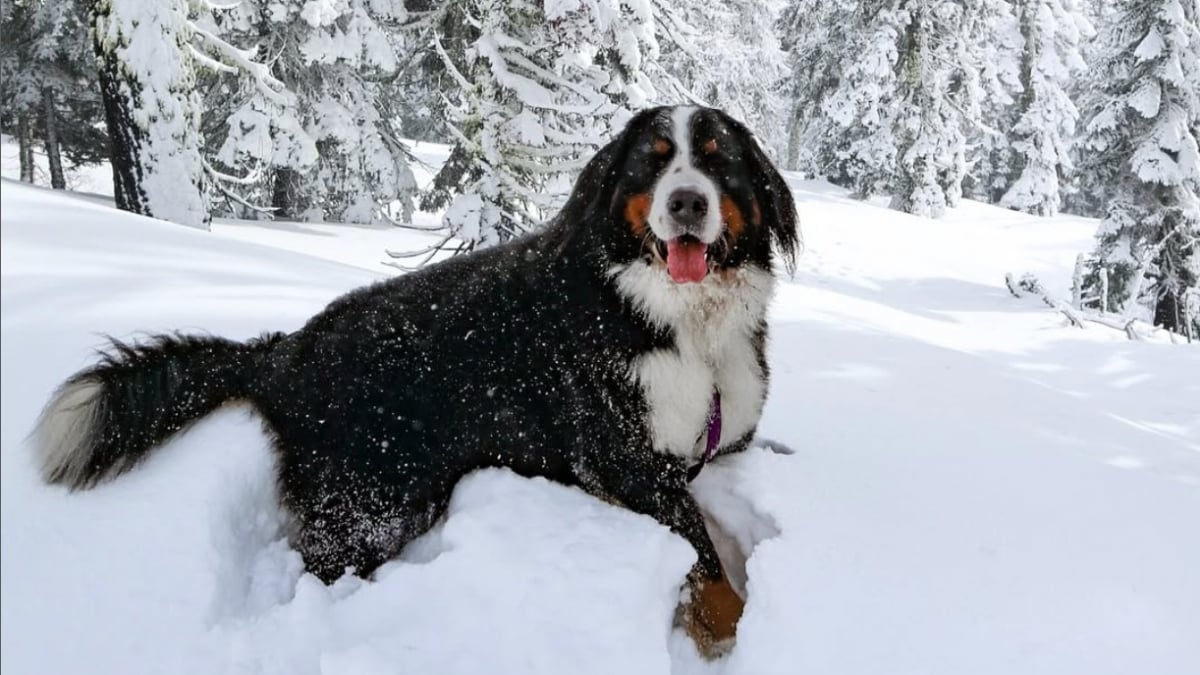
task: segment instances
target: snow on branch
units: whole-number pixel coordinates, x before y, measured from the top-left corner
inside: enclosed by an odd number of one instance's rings
[[[206,172],[213,178],[219,182],[238,185],[252,185],[256,183],[261,179],[262,175],[261,167],[256,167],[245,176],[240,177],[223,172],[215,168],[205,159],[203,165]]]
[[[1029,274],[1024,275],[1019,281],[1015,281],[1010,273],[1005,275],[1005,283],[1013,297],[1022,298],[1026,293],[1040,296],[1046,305],[1063,313],[1070,325],[1080,328],[1084,328],[1084,318],[1073,308],[1051,297],[1033,275]]]
[[[192,51],[204,65],[225,72],[245,72],[254,80],[262,94],[271,101],[280,105],[287,105],[288,100],[285,94],[286,86],[271,74],[268,66],[253,60],[252,56],[255,50],[241,50],[193,22],[191,27],[193,32],[212,52],[201,55],[201,48],[194,46]]]
[[[237,8],[242,5],[242,0],[233,0],[232,2],[226,3],[215,2],[214,0],[199,0],[200,2],[206,9],[216,11],[229,11]]]
[[[216,72],[220,72],[230,74],[237,74],[241,72],[238,68],[226,64],[213,58],[192,44],[187,47],[198,64]]]
[[[454,63],[445,50],[443,46],[439,35],[435,34],[432,41],[433,47],[440,58],[446,70],[456,82],[461,89],[465,90],[471,90],[475,87],[461,72]]]

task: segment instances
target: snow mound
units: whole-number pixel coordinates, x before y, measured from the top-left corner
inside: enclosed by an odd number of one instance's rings
[[[348,579],[326,588],[307,575],[283,536],[267,436],[249,411],[228,407],[174,440],[130,474],[92,491],[70,494],[39,483],[26,437],[43,402],[62,379],[88,362],[102,338],[181,328],[245,339],[266,330],[293,330],[338,294],[379,278],[381,251],[369,229],[230,222],[206,233],[117,212],[104,203],[6,182],[2,183],[0,495],[2,583],[0,669],[15,673],[614,673],[1061,675],[1065,673],[1190,675],[1200,659],[1200,540],[1194,533],[1200,506],[1200,349],[1128,341],[1116,331],[1071,328],[1037,302],[1012,299],[1003,288],[1003,273],[1033,271],[1051,288],[1063,288],[1077,251],[1085,249],[1096,223],[1073,218],[1037,219],[969,203],[934,223],[853,201],[825,184],[794,182],[809,249],[794,280],[784,280],[772,314],[772,388],[761,431],[796,450],[791,456],[758,449],[707,466],[694,486],[725,552],[750,594],[735,650],[721,662],[704,664],[672,621],[681,582],[695,555],[684,542],[650,519],[592,499],[577,490],[492,469],[469,476],[456,491],[446,520],[368,582]]]

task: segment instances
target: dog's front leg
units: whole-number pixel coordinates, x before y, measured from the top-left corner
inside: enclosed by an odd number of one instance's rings
[[[618,458],[608,457],[589,469],[599,484],[598,497],[615,499],[629,509],[652,517],[686,539],[696,551],[699,560],[688,575],[690,597],[684,607],[684,625],[700,651],[707,658],[715,658],[732,647],[736,634],[736,625],[742,614],[744,603],[732,587],[719,559],[716,549],[706,530],[699,506],[688,489],[686,466],[681,458],[646,450]]]

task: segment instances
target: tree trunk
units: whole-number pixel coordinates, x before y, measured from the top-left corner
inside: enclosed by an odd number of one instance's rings
[[[45,132],[45,147],[47,154],[52,188],[62,190],[66,188],[62,164],[60,146],[58,135],[58,118],[53,91],[48,87],[43,89],[43,109]]]
[[[118,5],[107,0],[89,0],[89,14],[108,131],[116,206],[122,210],[207,229],[209,219],[203,191],[204,176],[200,152],[199,107],[195,94],[191,59],[187,50],[190,32],[183,0],[155,0],[156,12],[137,17],[124,15],[118,10],[136,11],[136,5]],[[141,61],[131,55],[138,53],[161,53],[166,55],[152,64]],[[137,28],[140,21],[159,24],[151,27]]]
[[[146,197],[140,185],[142,170],[137,158],[142,134],[134,122],[130,102],[121,92],[121,70],[119,60],[103,49],[98,36],[97,23],[98,12],[110,10],[98,10],[99,2],[93,2],[91,11],[95,50],[97,57],[99,81],[103,100],[110,145],[110,161],[114,185],[114,201],[118,209],[145,215],[150,215],[146,202]],[[130,82],[129,87],[133,91],[138,83]]]
[[[275,218],[279,220],[297,220],[307,207],[302,201],[301,178],[300,173],[293,169],[286,167],[275,168],[272,198]]]
[[[18,131],[20,174],[20,180],[29,183],[34,183],[34,170],[32,126],[26,113],[21,113],[18,117]]]
[[[1180,305],[1174,289],[1163,289],[1158,296],[1156,303],[1153,323],[1170,331],[1183,334],[1184,330],[1180,315]]]
[[[788,140],[785,161],[785,166],[788,170],[797,171],[801,169],[800,164],[801,144],[802,116],[800,104],[795,104],[792,113],[789,117],[788,128]]]

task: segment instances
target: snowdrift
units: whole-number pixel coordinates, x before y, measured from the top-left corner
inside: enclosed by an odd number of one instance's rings
[[[282,537],[266,438],[253,415],[233,407],[203,421],[119,481],[76,495],[39,484],[25,438],[53,386],[87,362],[106,334],[128,339],[140,331],[193,330],[239,338],[296,327],[338,294],[385,275],[383,248],[419,245],[414,236],[387,229],[231,222],[206,233],[117,212],[103,203],[5,181],[0,188],[2,346],[0,666],[7,673],[345,673],[589,673],[1054,674],[1192,674],[1200,660],[1200,404],[1200,349],[1130,341],[1116,331],[1071,328],[1033,300],[1015,300],[1003,289],[1003,272],[1036,271],[1049,286],[1065,284],[1076,251],[1086,249],[1094,222],[1068,218],[1042,220],[968,203],[940,222],[924,221],[847,199],[825,184],[795,182],[809,247],[796,278],[784,282],[773,311],[772,388],[761,432],[796,449],[792,456],[755,450],[705,469],[696,492],[746,555],[750,597],[736,650],[722,662],[704,664],[672,621],[680,582],[695,556],[685,543],[654,522],[561,486],[492,469],[471,476],[458,487],[447,520],[367,583],[347,578],[327,589],[306,573]]]

